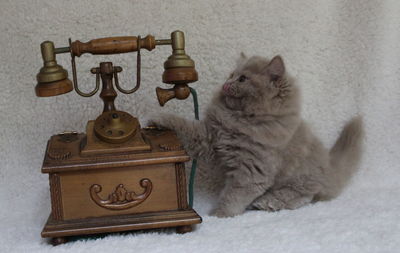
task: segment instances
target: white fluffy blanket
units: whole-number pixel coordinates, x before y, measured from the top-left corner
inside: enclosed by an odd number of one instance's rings
[[[395,0],[375,1],[352,0],[254,1],[223,0],[161,1],[154,0],[140,1],[118,0],[44,1],[1,0],[0,5],[0,87],[0,252],[257,252],[398,252],[400,244],[400,152],[400,85],[400,2]],[[319,203],[296,210],[273,213],[261,212],[250,212],[236,218],[220,219],[207,216],[210,205],[209,199],[200,193],[196,197],[195,207],[204,218],[203,223],[192,233],[179,236],[168,231],[107,236],[103,239],[73,242],[54,248],[39,236],[50,210],[48,177],[40,172],[46,142],[51,135],[66,130],[84,131],[87,120],[94,119],[101,111],[102,105],[99,97],[83,98],[72,92],[61,97],[37,98],[34,93],[35,76],[41,66],[39,43],[45,40],[54,41],[57,47],[67,46],[69,37],[83,41],[105,36],[154,34],[158,38],[168,38],[170,33],[177,29],[185,31],[187,53],[195,60],[200,80],[192,85],[198,91],[202,112],[210,100],[214,89],[224,82],[241,51],[249,55],[262,55],[268,57],[280,54],[286,62],[287,70],[295,77],[303,92],[303,114],[327,146],[331,146],[345,121],[358,113],[364,115],[367,139],[361,169],[341,196],[329,202]],[[139,117],[144,125],[153,112],[173,112],[188,118],[193,118],[191,101],[171,101],[163,109],[158,106],[154,89],[161,84],[162,64],[170,53],[170,48],[162,47],[150,52],[142,51],[142,88],[133,95],[119,95],[116,101],[118,107]],[[102,61],[110,60],[124,69],[119,80],[124,87],[133,87],[136,54],[126,54],[121,56],[94,57],[85,55],[77,59],[79,81],[85,92],[93,88],[96,79],[88,71]],[[58,55],[58,63],[70,70],[69,56]]]

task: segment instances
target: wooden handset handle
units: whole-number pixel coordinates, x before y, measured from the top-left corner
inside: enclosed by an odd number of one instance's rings
[[[138,37],[134,36],[125,36],[121,37],[112,37],[96,39],[90,41],[85,43],[81,42],[78,40],[72,43],[71,44],[71,50],[74,55],[78,57],[85,53],[98,54],[115,54],[131,52],[137,51],[138,47]],[[140,47],[146,49],[150,51],[155,48],[155,44],[156,45],[154,36],[148,35],[140,40]]]

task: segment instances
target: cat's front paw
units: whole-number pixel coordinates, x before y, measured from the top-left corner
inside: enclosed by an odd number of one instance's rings
[[[214,216],[219,218],[232,217],[234,216],[225,211],[221,209],[217,208],[215,209],[214,210],[210,212],[210,216]]]
[[[164,125],[163,127],[163,124],[156,120],[149,120],[147,124],[147,128],[154,128],[158,130],[162,130],[167,129]]]
[[[154,127],[161,130],[167,129],[171,128],[169,126],[169,118],[167,116],[163,115],[156,115],[158,116],[154,117],[148,121],[147,125],[150,127]]]
[[[261,210],[265,210],[271,212],[278,211],[282,209],[284,209],[284,203],[277,199],[271,194],[265,194],[254,201],[251,205],[251,209]]]
[[[228,210],[223,208],[216,208],[210,212],[210,215],[213,216],[220,218],[234,217],[235,216],[240,214],[242,213],[233,212],[232,210]]]

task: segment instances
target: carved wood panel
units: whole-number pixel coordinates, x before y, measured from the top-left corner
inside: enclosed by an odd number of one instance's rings
[[[150,212],[182,209],[178,206],[177,181],[175,164],[166,164],[131,167],[81,171],[60,173],[60,179],[62,195],[62,204],[64,208],[63,212],[64,220],[77,219],[92,217]]]

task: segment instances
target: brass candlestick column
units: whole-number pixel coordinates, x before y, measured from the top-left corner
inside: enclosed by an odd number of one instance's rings
[[[112,80],[115,79],[116,85],[118,82],[117,73],[122,71],[122,68],[118,66],[114,67],[111,62],[102,62],[98,68],[92,68],[90,73],[96,74],[96,86],[99,86],[99,76],[101,76],[103,86],[100,95],[104,103],[103,113],[95,120],[94,128],[94,132],[97,137],[102,140],[109,143],[122,143],[134,136],[139,126],[138,120],[126,112],[118,111],[115,106],[114,101],[117,96],[116,92],[114,89]]]
[[[114,101],[117,96],[117,94],[113,86],[112,80],[115,72],[117,72],[117,68],[121,68],[119,67],[113,67],[112,63],[110,62],[102,62],[98,68],[92,68],[91,71],[92,74],[96,74],[96,78],[98,81],[98,77],[100,74],[102,81],[103,85],[102,90],[100,94],[100,96],[104,102],[104,107],[103,112],[111,111],[116,110],[114,103]]]

